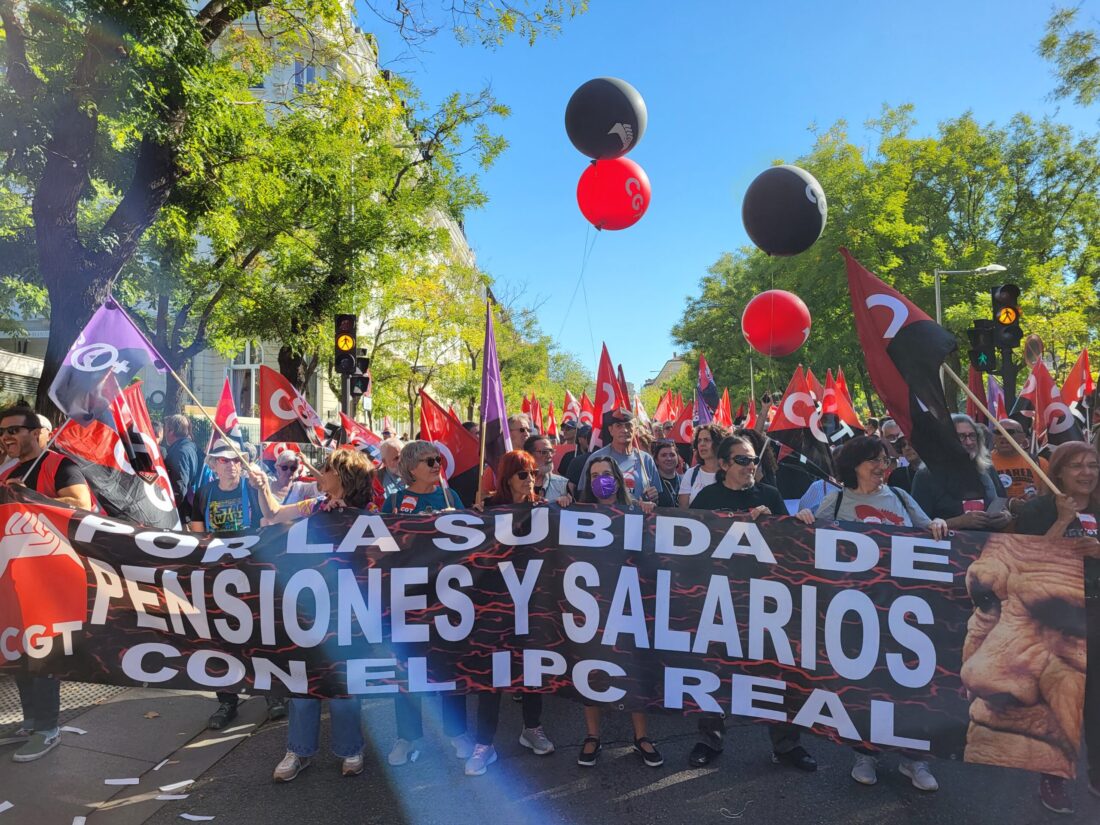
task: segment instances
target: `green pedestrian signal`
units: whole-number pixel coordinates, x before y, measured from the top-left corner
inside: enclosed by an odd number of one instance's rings
[[[995,339],[996,331],[992,320],[978,319],[973,321],[973,325],[967,332],[971,347],[969,351],[970,365],[979,372],[993,372],[996,368]]]

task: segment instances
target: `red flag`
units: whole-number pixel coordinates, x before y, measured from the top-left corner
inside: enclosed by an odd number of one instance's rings
[[[239,424],[238,417],[229,380],[227,377],[224,382],[222,392],[216,408],[214,420],[218,427],[239,445],[243,443],[243,436]],[[211,433],[210,440],[207,451],[212,447],[214,439],[218,437],[216,431]]]
[[[1067,376],[1062,388],[1062,401],[1068,406],[1082,402],[1093,394],[1095,388],[1091,373],[1088,353],[1087,349],[1083,349],[1073,367]]]
[[[452,419],[460,424],[462,423],[462,419],[458,415],[451,403],[448,407],[448,414]]]
[[[593,449],[603,446],[602,432],[604,417],[609,413],[618,409],[630,409],[630,401],[623,393],[610,359],[606,345],[603,345],[597,376],[597,380],[595,404],[595,418],[591,443]]]
[[[828,370],[822,396],[821,409],[821,426],[831,444],[839,444],[863,432],[863,427],[849,400],[838,388],[830,370]]]
[[[390,416],[387,415],[383,417],[381,433],[384,435],[388,432],[392,435],[396,435],[396,428]]]
[[[530,415],[531,411],[531,402],[528,397],[524,396],[521,403],[521,411],[523,414]]]
[[[555,417],[554,405],[551,401],[548,408],[548,420],[547,424],[546,435],[557,438],[558,434],[558,426]]]
[[[443,477],[449,481],[458,475],[472,469],[476,472],[479,464],[480,442],[425,392],[421,389],[420,428],[424,439],[434,444],[443,458]]]
[[[353,420],[341,412],[340,416],[341,424],[346,434],[346,443],[356,449],[361,449],[369,445],[377,445],[381,443],[381,438],[363,425]]]
[[[571,420],[580,422],[581,406],[577,399],[567,390],[565,393],[565,397],[562,408],[562,424]]]
[[[622,396],[629,399],[629,395],[628,385],[624,376],[622,365],[620,363],[617,367],[617,376],[622,395]]]
[[[545,434],[545,423],[541,403],[532,392],[531,401],[532,412],[531,415],[534,431],[540,434]],[[516,445],[518,450],[522,445]]]
[[[692,406],[686,406],[680,413],[673,425],[671,432],[671,437],[676,443],[685,444],[691,444],[693,439],[693,425],[694,411]]]
[[[820,403],[823,398],[824,389],[821,384],[815,376],[810,368],[806,368],[806,380],[811,393],[816,401]]]
[[[261,365],[260,372],[261,441],[283,441],[321,444],[326,436],[323,422],[302,396],[283,375],[268,367]]]
[[[749,404],[747,417],[743,425],[744,429],[755,429],[757,422],[757,411],[755,398],[751,398]]]
[[[723,392],[723,394],[714,413],[713,418],[714,422],[728,429],[732,428],[733,424],[733,420],[729,395],[727,387]]]
[[[1062,395],[1042,360],[1038,360],[1034,366],[1023,388],[1011,413],[1013,417],[1026,417],[1032,419],[1032,427],[1037,443],[1059,444],[1072,440],[1083,440],[1083,436],[1070,407],[1062,402]]]
[[[803,368],[800,364],[793,375],[768,427],[768,435],[780,445],[778,457],[780,461],[792,456],[802,463],[816,466],[821,471],[827,472],[831,466],[827,437],[820,427],[821,414],[813,400]]]
[[[674,401],[670,389],[666,389],[666,393],[662,398],[657,407],[654,416],[654,420],[660,423],[671,420],[674,420],[675,416],[673,412]]]
[[[594,426],[595,416],[595,407],[593,403],[588,397],[586,392],[582,392],[582,396],[580,404],[579,420],[582,425]]]
[[[301,449],[297,444],[285,442],[272,442],[264,444],[262,452],[262,460],[274,462],[284,451],[289,451],[301,454]]]
[[[986,394],[988,401],[987,405],[992,413],[996,416],[998,420],[1008,418],[1008,414],[1004,392],[994,375],[991,372],[987,377],[987,390]]]
[[[980,401],[988,407],[988,402],[985,390],[985,383],[980,372],[971,365],[969,368],[968,379],[968,388],[978,397]],[[989,424],[988,419],[969,396],[967,398],[966,411],[969,416],[978,423],[983,424]]]
[[[676,404],[674,412],[677,417],[682,413],[685,405],[682,395],[682,391],[678,391],[676,395]]]
[[[941,327],[906,297],[873,275],[841,248],[845,260],[855,324],[871,381],[877,393],[917,452],[933,472],[952,474],[961,481],[958,489],[970,491],[983,489],[976,466],[957,438],[940,379],[940,369],[947,356],[957,350],[958,342],[954,335]]]
[[[650,419],[638,395],[635,395],[634,402],[634,414],[637,420],[642,424],[648,426],[650,423]]]
[[[838,391],[842,393],[847,399],[850,406],[855,407],[842,368],[838,367],[836,378],[836,384]]]

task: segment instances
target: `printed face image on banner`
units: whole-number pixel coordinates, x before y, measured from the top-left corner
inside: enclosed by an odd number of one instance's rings
[[[970,703],[965,760],[1071,777],[1080,745],[1081,718],[1078,710],[1084,698],[1086,675],[1086,635],[1084,595],[1081,582],[1081,558],[1071,550],[1059,549],[1039,553],[1025,536],[990,535],[977,561],[967,571],[967,588],[974,606],[967,628],[961,675]]]

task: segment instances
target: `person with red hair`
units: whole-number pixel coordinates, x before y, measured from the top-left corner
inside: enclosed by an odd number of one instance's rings
[[[533,455],[522,450],[512,450],[502,456],[497,469],[498,489],[473,509],[482,510],[488,507],[514,506],[523,504],[537,505],[546,503],[535,492],[537,468]],[[501,692],[481,692],[478,697],[476,742],[473,754],[466,762],[465,773],[470,776],[482,775],[498,758],[493,744],[499,720]],[[541,724],[542,696],[536,693],[522,693],[523,730],[519,739],[520,744],[539,756],[551,754],[555,748],[544,732]],[[572,500],[565,494],[554,503],[566,507]]]

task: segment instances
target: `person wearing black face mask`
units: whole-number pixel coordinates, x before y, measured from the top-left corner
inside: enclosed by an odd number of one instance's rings
[[[750,442],[742,436],[730,436],[723,439],[717,450],[718,466],[715,483],[707,486],[696,497],[691,508],[747,513],[754,521],[763,517],[790,515],[778,490],[770,485],[756,483],[755,476],[760,460]],[[778,764],[785,764],[810,773],[818,768],[816,761],[800,744],[798,727],[787,724],[772,724],[768,728],[773,751],[772,760]],[[701,714],[698,722],[699,740],[689,755],[689,764],[694,767],[705,766],[722,753],[724,741],[724,718],[713,714]],[[813,515],[807,510],[798,512],[797,517],[805,523],[813,523]]]

